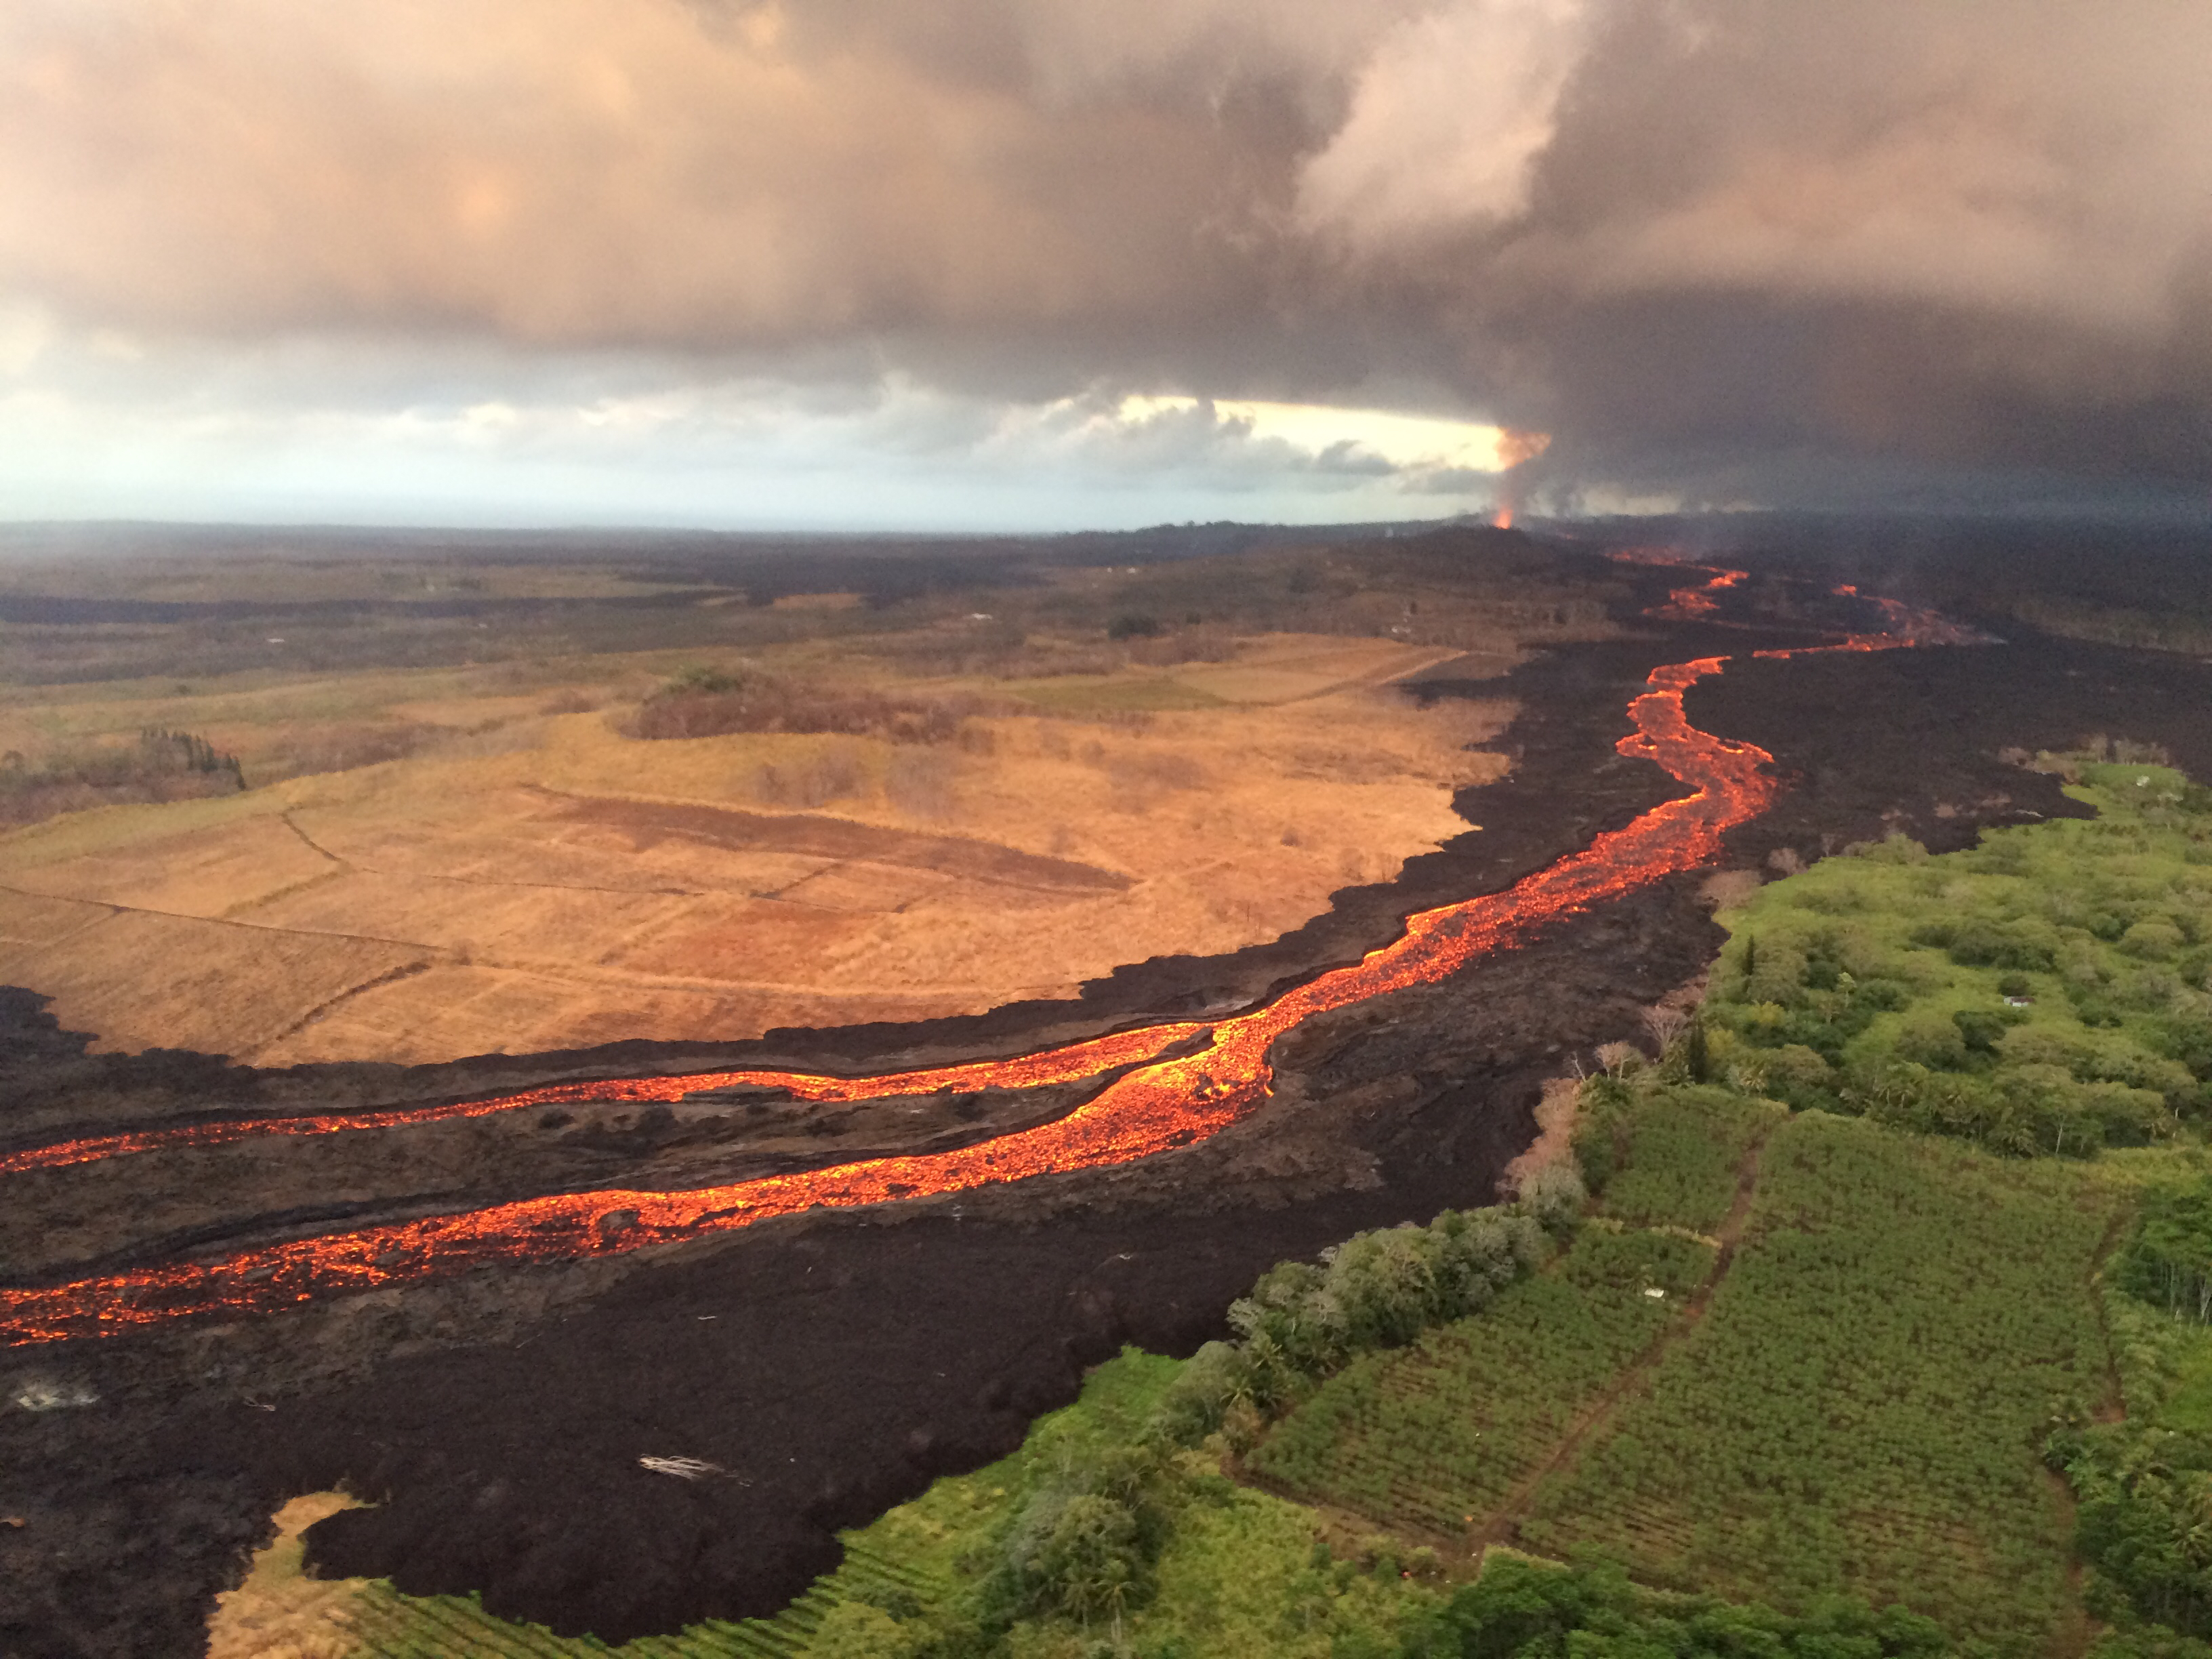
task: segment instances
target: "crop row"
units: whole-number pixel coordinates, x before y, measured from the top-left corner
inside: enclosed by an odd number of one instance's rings
[[[1753,1146],[1785,1114],[1776,1103],[1713,1088],[1683,1087],[1654,1094],[1628,1104],[1614,1091],[1587,1090],[1584,1096],[1590,1118],[1577,1137],[1577,1155],[1593,1187],[1602,1190],[1606,1214],[1632,1226],[1677,1225],[1707,1234],[1721,1227],[1736,1198],[1743,1160]]]
[[[1834,1592],[1908,1604],[1962,1634],[2023,1650],[2047,1641],[2065,1613],[2066,1522],[2035,1453],[2052,1414],[2095,1402],[2105,1388],[2105,1354],[2089,1283],[2111,1216],[2106,1190],[2058,1165],[2010,1164],[1821,1113],[1789,1121],[1768,1140],[1747,1238],[1706,1311],[1571,1469],[1540,1492],[1523,1537],[1547,1553],[1592,1543],[1618,1553],[1644,1578],[1799,1606]]]
[[[1553,1451],[1582,1413],[1652,1340],[1710,1268],[1711,1249],[1680,1236],[1588,1229],[1553,1270],[1511,1286],[1484,1313],[1433,1329],[1409,1347],[1363,1357],[1330,1379],[1280,1422],[1249,1457],[1253,1468],[1294,1492],[1358,1510],[1389,1524],[1452,1534],[1486,1516]]]
[[[928,1577],[849,1542],[845,1562],[772,1620],[708,1620],[667,1637],[642,1637],[613,1647],[592,1636],[562,1638],[538,1626],[507,1623],[485,1613],[475,1598],[407,1596],[380,1583],[369,1585],[353,1603],[348,1622],[358,1644],[349,1659],[582,1659],[582,1656],[616,1656],[617,1659],[798,1659],[829,1610],[846,1600],[900,1597],[928,1601],[940,1589]]]

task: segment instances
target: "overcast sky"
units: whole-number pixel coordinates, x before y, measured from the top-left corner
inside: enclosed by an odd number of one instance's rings
[[[1482,513],[1508,496],[1555,511],[1747,506],[2119,504],[2212,513],[2212,5],[2194,0],[8,0],[0,8],[0,516],[1025,529],[1222,518],[1328,521]]]

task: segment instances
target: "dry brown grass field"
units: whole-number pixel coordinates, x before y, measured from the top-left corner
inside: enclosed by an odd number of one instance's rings
[[[1404,860],[1467,828],[1449,806],[1454,789],[1503,769],[1475,746],[1503,727],[1509,705],[1453,700],[1424,708],[1391,683],[1458,653],[1401,639],[1213,630],[1194,663],[1141,641],[1075,673],[927,675],[803,640],[767,655],[778,671],[968,702],[956,741],[915,745],[868,735],[748,732],[652,742],[626,734],[638,702],[696,653],[605,653],[553,663],[224,677],[201,685],[136,683],[11,688],[0,708],[0,750],[163,726],[199,732],[267,783],[220,798],[80,811],[0,836],[0,979],[46,994],[63,1024],[118,1048],[185,1046],[266,1064],[354,1058],[419,1060],[641,1038],[746,1038],[774,1027],[976,1012],[1015,998],[1070,995],[1079,981],[1162,952],[1215,952],[1273,938],[1322,910],[1335,888],[1388,878]]]

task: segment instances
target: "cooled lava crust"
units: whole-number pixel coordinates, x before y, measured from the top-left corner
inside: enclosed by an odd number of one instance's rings
[[[1127,1342],[1179,1352],[1221,1331],[1224,1309],[1265,1267],[1359,1231],[1492,1200],[1501,1167],[1528,1142],[1539,1083],[1601,1042],[1638,1036],[1639,1009],[1699,970],[1720,941],[1688,876],[1669,878],[1443,980],[1314,1018],[1277,1046],[1275,1094],[1252,1116],[1203,1144],[1121,1168],[1039,1178],[916,1204],[792,1217],[713,1240],[609,1260],[499,1269],[224,1323],[187,1321],[111,1338],[0,1352],[0,1509],[27,1524],[0,1530],[0,1650],[11,1655],[198,1654],[209,1607],[287,1497],[340,1485],[380,1501],[313,1529],[311,1557],[324,1572],[388,1576],[409,1592],[481,1591],[489,1612],[617,1639],[776,1609],[837,1559],[833,1531],[1016,1445],[1034,1415],[1072,1398],[1084,1368]],[[924,1025],[775,1034],[757,1044],[646,1045],[413,1068],[336,1065],[260,1073],[200,1055],[88,1056],[21,992],[0,995],[0,1147],[224,1116],[422,1103],[574,1079],[753,1066],[864,1072],[1020,1052],[1122,1024],[1223,1012],[1388,941],[1407,914],[1509,884],[1677,792],[1654,766],[1615,755],[1624,707],[1655,665],[1724,653],[1730,665],[1687,694],[1693,724],[1769,750],[1787,787],[1771,810],[1729,836],[1731,866],[1903,830],[1940,849],[1969,843],[1981,824],[2076,812],[2051,780],[2002,764],[1999,748],[2066,745],[2093,729],[2164,744],[2197,776],[2212,775],[2212,668],[2177,659],[2045,641],[1753,661],[1751,649],[1804,641],[1695,623],[1646,625],[1639,639],[1561,649],[1515,673],[1514,772],[1456,803],[1481,826],[1275,944],[1218,958],[1155,960],[1089,987],[1080,1005],[1024,1005]],[[260,1142],[228,1183],[214,1172],[239,1150],[155,1153],[9,1177],[0,1227],[6,1282],[22,1285],[569,1188],[684,1183],[695,1170],[796,1169],[997,1134],[1066,1101],[982,1094],[895,1102],[816,1125],[769,1101],[726,1101],[719,1111],[599,1111]],[[694,1484],[641,1469],[641,1455],[702,1457],[729,1472]],[[33,1412],[12,1403],[33,1384],[89,1404]]]

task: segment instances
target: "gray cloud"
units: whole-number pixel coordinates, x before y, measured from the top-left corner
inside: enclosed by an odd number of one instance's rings
[[[1094,388],[1369,402],[1394,397],[1554,434],[1528,483],[1558,501],[1669,489],[1711,501],[1894,489],[1900,479],[2057,477],[2196,486],[2212,482],[2212,18],[2200,0],[2117,0],[2095,9],[2005,0],[1152,0],[1109,8],[1079,1],[391,0],[371,9],[262,0],[21,0],[0,13],[0,296],[33,301],[83,328],[246,343],[287,335],[485,336],[523,352],[647,349],[673,359],[852,351],[960,394],[1059,398]]]

